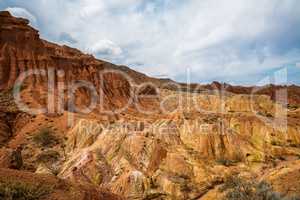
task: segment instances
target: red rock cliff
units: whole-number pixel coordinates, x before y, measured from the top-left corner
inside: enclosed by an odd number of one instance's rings
[[[60,46],[40,39],[38,31],[28,25],[29,21],[25,19],[12,17],[9,12],[4,11],[0,13],[0,89],[9,89],[13,87],[18,76],[23,72],[29,70],[47,70],[52,68],[55,73],[54,79],[56,83],[59,81],[64,82],[66,86],[73,81],[84,80],[91,82],[98,92],[102,89],[104,102],[109,108],[119,106],[123,103],[126,103],[130,94],[131,86],[125,78],[119,74],[115,73],[109,73],[104,75],[101,80],[98,73],[105,69],[117,69],[117,67],[103,61],[97,60],[93,56],[84,54],[78,50],[65,46]],[[41,88],[42,91],[47,89],[40,86],[46,87],[47,80],[47,76],[39,75],[35,76],[30,76],[26,81],[26,85],[30,85],[35,89]],[[83,95],[82,101],[91,95],[84,88],[77,91],[76,96]],[[62,69],[65,73],[64,77],[58,77],[57,72]],[[39,103],[44,103],[41,99]]]

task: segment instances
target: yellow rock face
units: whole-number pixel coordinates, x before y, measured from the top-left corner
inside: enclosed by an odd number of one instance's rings
[[[226,177],[237,172],[244,174],[270,173],[267,169],[271,169],[283,160],[297,160],[300,156],[300,141],[299,126],[290,122],[284,123],[283,116],[286,111],[283,107],[272,102],[267,96],[256,96],[252,99],[246,95],[229,95],[223,99],[216,95],[200,95],[196,98],[199,105],[206,105],[205,109],[215,112],[201,112],[185,108],[161,117],[153,121],[140,123],[145,119],[138,119],[134,118],[125,125],[123,119],[107,126],[97,121],[81,119],[68,133],[68,138],[66,142],[67,156],[66,161],[62,162],[62,166],[59,176],[70,180],[89,183],[109,188],[114,192],[129,199],[157,198],[162,199],[213,199],[223,197],[218,188]],[[276,175],[266,175],[266,179],[273,183],[275,188],[279,188],[278,178],[272,178]],[[274,173],[282,173],[290,173],[274,168]],[[167,102],[171,104],[175,102]]]

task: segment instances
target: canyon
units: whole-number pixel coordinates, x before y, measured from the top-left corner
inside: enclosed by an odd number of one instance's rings
[[[3,10],[0,14],[0,178],[0,196],[2,187],[8,184],[42,185],[46,187],[41,199],[75,199],[82,200],[115,199],[133,199],[142,200],[158,199],[175,200],[191,199],[208,200],[226,198],[227,192],[221,189],[233,176],[267,183],[275,192],[287,198],[300,199],[300,87],[295,85],[273,85],[245,87],[216,82],[207,85],[178,83],[172,80],[153,78],[124,66],[118,66],[83,53],[76,49],[66,46],[61,46],[41,39],[38,31],[29,26],[29,20],[15,17]],[[19,104],[16,100],[15,93],[19,95]],[[91,110],[85,111],[95,103]],[[40,110],[35,112],[27,112],[31,110]],[[26,79],[20,81],[25,74]],[[35,73],[27,76],[28,72]]]

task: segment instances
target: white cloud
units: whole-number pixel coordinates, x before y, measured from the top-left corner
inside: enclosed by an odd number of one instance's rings
[[[105,40],[101,40],[92,45],[88,48],[87,47],[87,52],[93,54],[101,56],[112,56],[110,57],[120,56],[122,53],[122,49],[117,45],[111,41],[110,40],[104,39]]]
[[[300,67],[300,63],[296,63],[296,66],[299,67]]]
[[[81,3],[80,4],[81,8],[79,11],[80,11],[80,16],[84,18],[87,18],[92,17],[98,13],[104,10],[104,6],[102,2],[97,0],[83,0],[79,2]]]
[[[126,64],[136,69],[151,75],[165,74],[172,78],[183,79],[187,68],[191,69],[193,81],[223,80],[241,82],[245,82],[245,77],[254,82],[256,77],[262,73],[289,63],[297,62],[300,55],[300,1],[296,0],[283,1],[277,0],[254,0],[250,1],[232,0],[191,0],[187,1],[173,0],[155,0],[151,1],[143,0],[68,0],[64,1],[56,0],[49,1],[31,0],[15,0],[18,6],[34,11],[42,25],[41,34],[52,40],[60,41],[60,33],[69,33],[76,42],[75,47],[93,53],[99,58],[104,58],[120,64]]]
[[[71,46],[77,43],[77,41],[72,37],[73,36],[67,33],[63,32],[62,32],[59,37],[60,44],[61,43],[68,45],[72,45]]]
[[[37,21],[36,17],[27,10],[23,8],[17,7],[9,7],[4,10],[8,11],[13,15],[17,17],[20,17],[25,18],[29,20],[31,25],[35,26],[37,25]]]

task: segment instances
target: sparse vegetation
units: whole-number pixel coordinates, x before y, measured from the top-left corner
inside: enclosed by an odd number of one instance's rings
[[[273,115],[271,113],[267,113],[259,111],[258,110],[257,115],[263,116],[269,118],[273,118]]]
[[[213,124],[219,121],[220,119],[219,120],[218,116],[210,116],[208,117],[203,119],[203,122],[207,124]]]
[[[287,140],[288,146],[296,148],[300,148],[300,144],[295,141],[294,141],[290,139]]]
[[[184,119],[188,120],[192,119],[192,113],[187,112],[183,112]]]
[[[62,148],[63,152],[64,160],[68,159],[67,158],[66,149],[66,144],[64,143],[62,143],[60,147]]]
[[[0,199],[7,200],[40,200],[44,199],[44,197],[50,193],[51,193],[51,189],[49,188],[38,185],[31,185],[26,183],[14,182],[0,182]]]
[[[146,194],[144,198],[142,199],[145,200],[150,200],[159,199],[163,199],[163,196],[166,196],[166,194],[160,193],[149,193],[151,194]]]
[[[150,179],[150,188],[155,189],[159,186],[156,184],[156,181],[152,176]]]
[[[33,138],[33,141],[37,144],[44,147],[47,147],[52,145],[58,143],[58,140],[55,136],[51,129],[45,128],[41,129]]]
[[[235,162],[237,161],[234,161],[226,159],[220,158],[222,159],[217,159],[216,162],[220,165],[228,166],[232,166],[237,163]]]
[[[298,110],[296,109],[300,108],[300,106],[298,105],[294,105],[288,104],[287,107],[288,109],[293,110]]]
[[[11,113],[15,113],[19,110],[14,101],[13,98],[12,92],[6,90],[4,91],[0,91],[0,106],[1,110],[7,112]]]
[[[290,146],[290,147],[299,148],[300,148],[300,144],[291,143]]]
[[[234,158],[235,159],[220,158],[216,160],[216,164],[217,163],[221,165],[227,166],[231,166],[235,165],[235,164],[240,162],[244,160],[244,159],[241,153],[237,154],[236,154]]]
[[[283,146],[283,144],[281,142],[272,140],[271,143],[271,145],[276,146]]]
[[[300,198],[291,197],[287,197],[281,194],[274,191],[273,190],[272,186],[265,182],[258,182],[254,179],[244,179],[237,175],[235,176],[231,176],[227,178],[224,184],[220,189],[221,192],[225,192],[224,200],[278,200],[295,200]]]
[[[59,159],[60,155],[59,153],[53,150],[47,150],[49,151],[45,151],[38,155],[37,157],[37,161],[40,162],[44,163],[53,162],[57,161]]]

